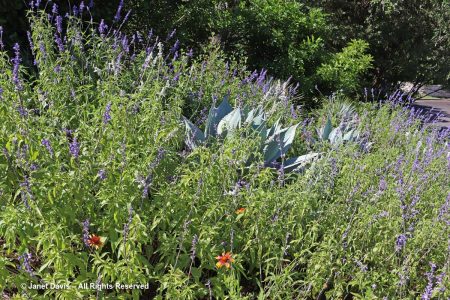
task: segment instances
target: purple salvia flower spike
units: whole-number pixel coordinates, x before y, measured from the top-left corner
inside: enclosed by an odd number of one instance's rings
[[[0,26],[0,50],[3,50],[4,46],[3,41],[3,28],[4,27]]]
[[[102,180],[102,181],[106,179],[107,175],[106,176],[106,171],[104,169],[100,169],[98,172],[98,174],[97,174],[100,180]]]
[[[80,14],[82,14],[84,10],[85,6],[84,1],[81,1],[80,5],[79,6],[79,10]]]
[[[89,240],[89,228],[90,224],[89,219],[86,219],[83,223],[83,241],[86,247],[90,247]]]
[[[53,155],[53,150],[51,146],[50,141],[47,139],[42,139],[41,143],[45,148],[46,146],[47,151],[49,152],[52,157]]]
[[[62,16],[58,15],[56,18],[56,20],[55,20],[57,32],[60,34],[62,33],[62,23],[63,19]]]
[[[121,0],[120,1],[118,8],[116,12],[116,14],[114,18],[115,23],[116,22],[120,21],[121,16],[119,15],[121,15],[121,11],[123,7],[124,2],[125,1]]]
[[[26,252],[25,253],[20,256],[19,255],[19,260],[21,263],[19,269],[23,270],[31,276],[34,276],[34,273],[30,263],[32,258],[31,254]]]
[[[105,113],[103,115],[103,124],[105,124],[105,125],[109,123],[110,120],[111,122],[111,102],[109,102],[106,106]]]
[[[78,144],[77,140],[75,136],[70,144],[69,142],[69,150],[71,155],[76,159],[79,157],[79,150],[80,152],[79,143]]]
[[[407,238],[404,234],[402,234],[397,237],[396,242],[395,248],[396,252],[398,252],[402,250],[406,244]]]

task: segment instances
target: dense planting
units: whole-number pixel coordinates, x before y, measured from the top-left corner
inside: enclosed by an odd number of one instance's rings
[[[308,113],[295,105],[297,85],[268,79],[265,71],[248,73],[238,64],[223,60],[219,50],[213,47],[207,57],[197,57],[190,51],[182,50],[174,34],[159,39],[151,34],[127,36],[119,31],[123,16],[119,10],[115,24],[85,22],[74,16],[60,17],[55,9],[50,14],[36,11],[30,15],[32,30],[29,35],[37,74],[29,71],[21,65],[20,45],[15,45],[13,58],[0,50],[0,289],[4,297],[41,299],[126,298],[188,299],[425,299],[450,297],[450,199],[448,130],[439,131],[422,126],[420,116],[399,93],[372,103],[356,104],[337,96],[327,100],[321,109]],[[216,135],[194,145],[186,126],[197,132],[218,131],[220,122],[207,117],[227,96],[233,115],[219,128],[234,131],[225,138]],[[257,139],[245,126],[236,126],[242,108],[247,120],[252,108],[274,132]],[[275,153],[269,162],[284,163],[286,158],[320,152],[307,167],[289,170],[267,163],[266,154]],[[65,284],[63,289],[31,289],[30,284]],[[280,152],[260,145],[267,137],[280,144]],[[116,283],[142,285],[146,288],[117,287]],[[90,284],[113,285],[105,289],[85,288]],[[284,147],[282,133],[288,132],[289,147]]]

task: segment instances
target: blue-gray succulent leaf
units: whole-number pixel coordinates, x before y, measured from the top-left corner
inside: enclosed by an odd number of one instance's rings
[[[284,129],[281,129],[271,136],[269,138],[265,143],[263,151],[264,155],[264,159],[265,163],[271,163],[273,162],[283,155],[287,153],[291,146],[295,136],[295,131],[299,124],[297,124]]]
[[[227,115],[231,112],[233,111],[233,109],[228,101],[229,95],[226,95],[223,100],[222,102],[217,108],[213,106],[211,108],[206,122],[205,131],[205,137],[216,136],[217,134],[217,128],[220,121],[221,120]]]
[[[274,136],[275,133],[280,131],[281,130],[280,119],[278,119],[268,131],[267,134],[267,138],[269,139]]]
[[[201,130],[189,120],[185,117],[183,117],[183,121],[185,125],[186,129],[186,143],[191,149],[195,149],[198,145],[202,143],[206,140],[205,136]]]
[[[346,141],[355,141],[357,136],[357,131],[354,129],[352,129],[346,133],[345,134],[343,137],[343,140]]]
[[[283,166],[285,172],[291,172],[297,170],[302,169],[307,165],[314,162],[320,155],[320,153],[309,153],[304,155],[287,159],[284,163]]]
[[[332,126],[330,118],[327,118],[327,120],[326,124],[322,129],[321,127],[320,133],[320,137],[322,140],[326,140],[328,139],[330,134],[332,130]]]
[[[222,137],[228,134],[233,134],[241,125],[241,111],[239,107],[238,107],[221,119],[217,127],[217,134]]]

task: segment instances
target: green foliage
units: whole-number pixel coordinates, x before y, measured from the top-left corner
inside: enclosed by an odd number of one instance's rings
[[[134,47],[119,31],[100,34],[97,25],[71,16],[64,19],[63,50],[53,41],[57,32],[44,11],[30,14],[36,71],[35,76],[14,57],[0,51],[0,288],[3,298],[28,299],[150,299],[306,299],[310,298],[413,299],[422,296],[430,284],[433,297],[448,299],[450,295],[448,236],[449,210],[448,134],[424,128],[409,110],[396,106],[394,102],[355,105],[354,109],[337,101],[326,103],[323,112],[330,112],[332,122],[356,112],[360,119],[360,131],[374,144],[368,152],[349,142],[330,150],[310,168],[299,174],[275,172],[257,162],[247,165],[248,157],[261,153],[256,150],[257,140],[239,130],[224,142],[190,150],[185,147],[182,115],[199,125],[202,110],[216,104],[216,100],[228,94],[231,107],[263,107],[268,123],[303,124],[296,133],[292,150],[314,148],[308,137],[316,137],[314,130],[323,120],[304,120],[291,111],[293,98],[290,84],[270,81],[260,74],[247,74],[235,63],[226,63],[217,49],[197,60],[180,50],[176,56],[167,44],[153,38]],[[30,284],[66,284],[64,289],[30,288]],[[216,264],[224,253],[231,255],[230,268]],[[143,284],[144,288],[119,288],[116,284]],[[95,284],[112,284],[111,288],[88,287]],[[147,44],[156,46],[147,52]]]
[[[361,83],[364,75],[372,66],[372,56],[367,54],[369,44],[367,42],[360,40],[353,40],[339,53],[334,54],[329,63],[325,63],[321,65],[317,72],[325,82],[331,83],[333,87],[340,89],[348,93],[353,92],[357,92],[362,88]]]
[[[446,0],[414,0],[410,1],[394,0],[346,1],[323,0],[319,1],[308,1],[313,5],[317,5],[330,15],[337,47],[344,46],[351,39],[363,39],[369,43],[368,53],[372,55],[374,59],[373,63],[375,67],[373,71],[374,83],[378,85],[385,84],[395,84],[400,81],[409,81],[419,84],[431,82],[449,84],[450,66],[449,62],[450,33],[450,2]]]
[[[143,1],[135,0],[130,5],[137,13],[129,28],[135,30],[143,30],[142,24],[147,24],[148,28],[155,28],[157,32],[166,34],[171,31],[171,26],[177,29],[177,36],[184,44],[193,45],[198,51],[210,39],[219,41],[229,58],[235,56],[245,59],[248,67],[258,69],[265,68],[280,79],[291,77],[302,84],[302,93],[312,94],[316,84],[328,90],[332,89],[345,88],[352,94],[361,85],[354,79],[358,79],[370,68],[370,57],[364,54],[366,45],[361,41],[355,41],[341,51],[330,46],[334,38],[327,16],[319,7],[309,6],[299,1],[270,1],[266,0],[246,1],[219,1],[213,0],[191,1],[155,1],[152,6]],[[348,58],[352,59],[353,63],[345,62]]]

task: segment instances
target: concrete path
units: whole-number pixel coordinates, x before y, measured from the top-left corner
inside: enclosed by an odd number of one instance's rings
[[[441,127],[445,127],[450,128],[450,99],[431,99],[429,100],[419,100],[415,101],[413,105],[418,108],[423,109],[425,114],[430,114],[436,115],[440,114],[441,115],[436,121],[435,125]]]

